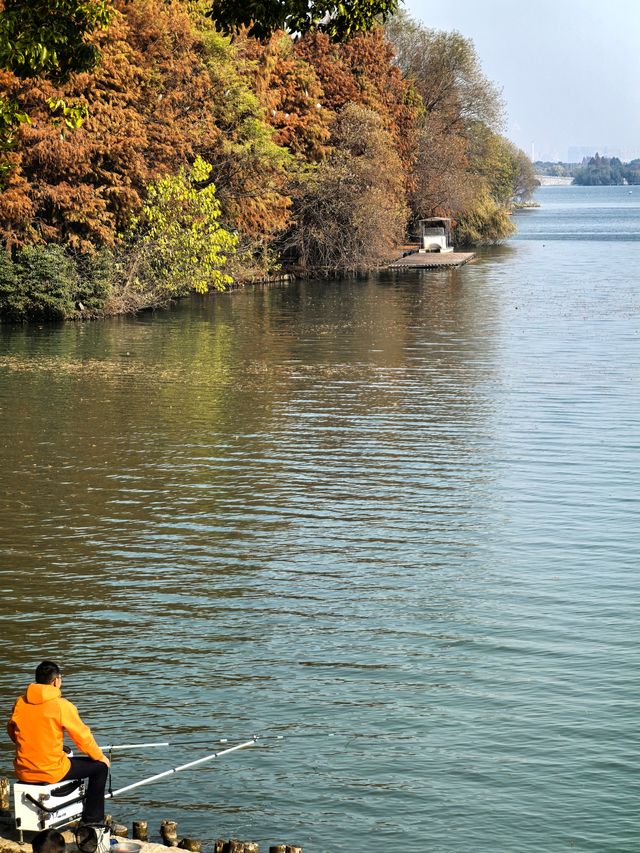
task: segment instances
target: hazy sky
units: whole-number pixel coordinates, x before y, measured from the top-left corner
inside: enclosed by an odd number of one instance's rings
[[[486,76],[502,88],[507,110],[506,135],[530,155],[534,144],[535,158],[566,160],[570,147],[596,147],[602,154],[605,149],[626,159],[640,156],[640,0],[438,0],[405,0],[404,8],[413,17],[431,28],[457,31],[473,40]]]

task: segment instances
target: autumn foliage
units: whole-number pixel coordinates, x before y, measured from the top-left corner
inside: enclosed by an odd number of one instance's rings
[[[5,135],[0,157],[0,236],[6,251],[0,270],[0,313],[16,317],[35,315],[36,296],[21,300],[30,263],[39,270],[34,292],[45,293],[55,259],[65,258],[64,289],[58,283],[58,317],[151,304],[187,291],[263,275],[278,263],[291,263],[301,272],[343,272],[367,269],[387,261],[421,217],[447,214],[466,226],[467,239],[497,239],[509,230],[505,214],[518,186],[526,185],[521,154],[499,135],[497,94],[485,86],[470,45],[422,29],[405,17],[339,43],[315,30],[296,40],[281,30],[258,41],[242,30],[232,40],[215,29],[204,0],[114,0],[107,26],[90,32],[86,39],[99,64],[62,75],[23,76],[6,66],[0,73],[0,98],[23,118],[17,132]],[[176,270],[174,288],[154,286],[151,262],[141,263],[151,232],[139,230],[160,190],[170,195],[178,180],[185,210],[171,225],[172,243],[153,236],[167,266]],[[221,241],[219,254],[212,255],[186,238],[191,234],[215,234]],[[207,271],[191,268],[179,254],[195,258]],[[134,285],[140,289],[136,298],[121,299]],[[83,282],[100,281],[89,293]],[[91,258],[102,258],[94,275]]]
[[[307,180],[303,181],[294,191],[295,222],[286,242],[286,250],[292,252],[302,267],[325,275],[337,270],[354,273],[381,265],[392,256],[403,239],[408,213],[405,199],[402,163],[379,114],[367,108],[349,102],[336,116],[332,129],[332,148],[330,153]]]

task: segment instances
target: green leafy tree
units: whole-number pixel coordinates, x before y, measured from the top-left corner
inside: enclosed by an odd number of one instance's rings
[[[397,10],[400,0],[347,0],[341,2],[302,0],[217,0],[209,14],[224,33],[231,33],[246,27],[250,36],[262,39],[281,29],[298,36],[317,28],[325,32],[334,40],[341,41],[359,31],[367,30],[380,21],[384,21]]]
[[[198,157],[190,170],[180,169],[177,175],[161,178],[149,187],[147,198],[140,216],[134,218],[132,225],[133,238],[137,243],[134,260],[130,267],[129,285],[142,290],[151,289],[157,294],[159,302],[192,292],[205,293],[211,289],[223,291],[233,278],[223,271],[229,256],[235,252],[237,237],[220,225],[221,209],[214,184],[209,182],[212,165]]]
[[[640,184],[640,159],[635,159],[624,165],[624,176],[628,183],[629,184],[637,185]]]
[[[99,59],[99,51],[88,37],[97,28],[106,26],[110,20],[111,10],[107,0],[4,0],[4,9],[0,15],[0,67],[13,71],[19,77],[45,76],[55,80],[63,80],[72,72],[80,72],[92,69]]]
[[[574,183],[578,185],[621,185],[630,180],[620,159],[616,157],[610,158],[604,157],[597,154],[588,160],[575,170],[574,177]]]
[[[31,124],[31,119],[27,113],[15,99],[0,96],[0,154],[5,155],[13,149],[16,141],[16,133],[21,124]],[[0,176],[6,175],[10,169],[9,163],[4,159],[0,164]]]
[[[88,71],[95,67],[100,55],[97,47],[90,37],[94,30],[106,26],[111,18],[112,11],[108,0],[4,0],[3,9],[0,13],[0,68],[11,72],[21,79],[42,76],[57,82],[67,79],[70,73]],[[10,98],[0,96],[0,148],[6,151],[13,145],[16,130],[19,124],[29,122],[29,116]],[[65,111],[65,121],[71,122],[67,126],[79,126],[84,118],[79,107],[58,101],[52,111]]]

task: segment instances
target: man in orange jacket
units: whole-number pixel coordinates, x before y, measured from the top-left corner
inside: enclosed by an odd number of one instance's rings
[[[104,822],[104,792],[110,763],[97,744],[88,726],[83,723],[75,706],[61,695],[62,674],[58,664],[44,660],[36,669],[35,682],[29,685],[24,695],[17,700],[7,727],[8,732],[16,747],[14,767],[19,780],[28,783],[53,783],[74,779],[89,779],[82,818],[85,823],[99,824]],[[82,752],[86,753],[86,757],[69,757],[64,750],[63,741],[65,731]]]

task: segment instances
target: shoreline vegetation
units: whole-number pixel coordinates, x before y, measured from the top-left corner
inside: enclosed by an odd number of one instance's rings
[[[635,159],[628,162],[622,162],[619,158],[602,156],[597,153],[592,157],[585,157],[581,163],[571,163],[538,161],[533,164],[536,174],[542,177],[561,179],[566,179],[568,183],[580,186],[631,186],[640,184],[640,159]]]
[[[514,232],[511,211],[528,205],[537,183],[529,158],[502,135],[504,114],[500,90],[485,77],[472,42],[459,34],[429,29],[380,0],[376,21],[310,27],[303,33],[288,21],[229,24],[231,2],[217,4],[219,21],[208,2],[168,0],[64,0],[91,13],[79,46],[65,30],[55,32],[55,47],[10,38],[13,13],[28,0],[13,0],[0,15],[0,228],[5,250],[0,255],[0,320],[16,322],[104,317],[160,306],[192,292],[205,293],[281,276],[351,276],[385,266],[417,232],[420,218],[451,216],[457,246],[500,241]],[[37,6],[56,6],[51,0],[38,0]]]

